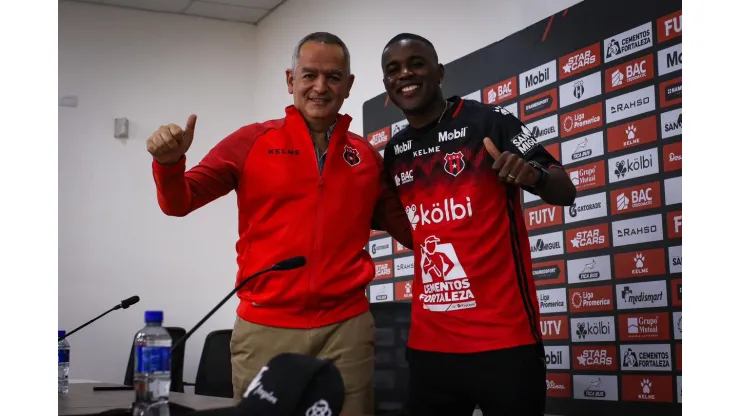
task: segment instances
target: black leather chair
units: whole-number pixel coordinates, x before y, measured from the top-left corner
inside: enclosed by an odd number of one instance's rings
[[[184,367],[184,361],[186,342],[174,352],[171,358],[171,383],[170,390],[174,392],[179,392],[184,393],[183,371]],[[124,385],[133,386],[133,378],[135,358],[135,350],[133,340],[124,381]],[[172,339],[173,346],[180,338],[185,336],[186,332],[185,329],[178,327],[165,327]]]
[[[195,384],[185,382],[185,385],[194,385],[194,394],[228,398],[233,398],[230,343],[232,330],[227,330],[217,330],[210,333],[206,337],[197,372]]]

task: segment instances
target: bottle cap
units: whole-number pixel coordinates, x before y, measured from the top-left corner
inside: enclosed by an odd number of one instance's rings
[[[159,322],[159,323],[163,322],[163,312],[161,311],[146,311],[145,314],[145,321],[146,323],[153,322]]]
[[[62,337],[66,335],[66,331],[64,330],[58,330],[58,337]]]

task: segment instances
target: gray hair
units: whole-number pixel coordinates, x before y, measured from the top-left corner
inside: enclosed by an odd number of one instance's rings
[[[300,53],[302,46],[308,42],[317,42],[334,45],[337,45],[341,47],[345,58],[347,71],[351,74],[350,63],[350,54],[348,49],[344,42],[337,36],[328,32],[315,32],[307,35],[299,41],[294,50],[292,58],[291,67],[294,71],[297,67]]]

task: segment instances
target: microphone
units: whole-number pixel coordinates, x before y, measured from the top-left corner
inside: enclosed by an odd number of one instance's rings
[[[91,324],[109,313],[115,310],[122,309],[126,309],[131,306],[139,302],[140,299],[139,296],[133,296],[121,301],[121,303],[82,325],[67,333],[62,337],[57,338],[59,341],[64,339],[76,332]]]
[[[225,297],[203,318],[189,331],[172,346],[170,350],[170,355],[185,342],[195,331],[219,309],[239,290],[247,283],[253,279],[265,273],[272,271],[283,271],[290,270],[302,267],[306,264],[306,258],[303,256],[297,256],[286,259],[275,264],[269,268],[259,271],[247,277],[241,282]]]

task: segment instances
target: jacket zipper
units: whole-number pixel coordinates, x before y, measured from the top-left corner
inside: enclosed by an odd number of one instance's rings
[[[312,260],[316,258],[317,254],[317,241],[319,241],[321,237],[321,211],[323,196],[323,173],[319,163],[320,156],[314,144],[314,149],[316,165],[319,178],[315,226],[313,235]],[[310,302],[313,291],[313,285],[316,263],[314,260],[309,277],[309,288],[306,303]],[[332,142],[332,137],[329,137],[329,142],[326,153],[324,156],[324,169],[327,169],[327,164],[329,149]]]

